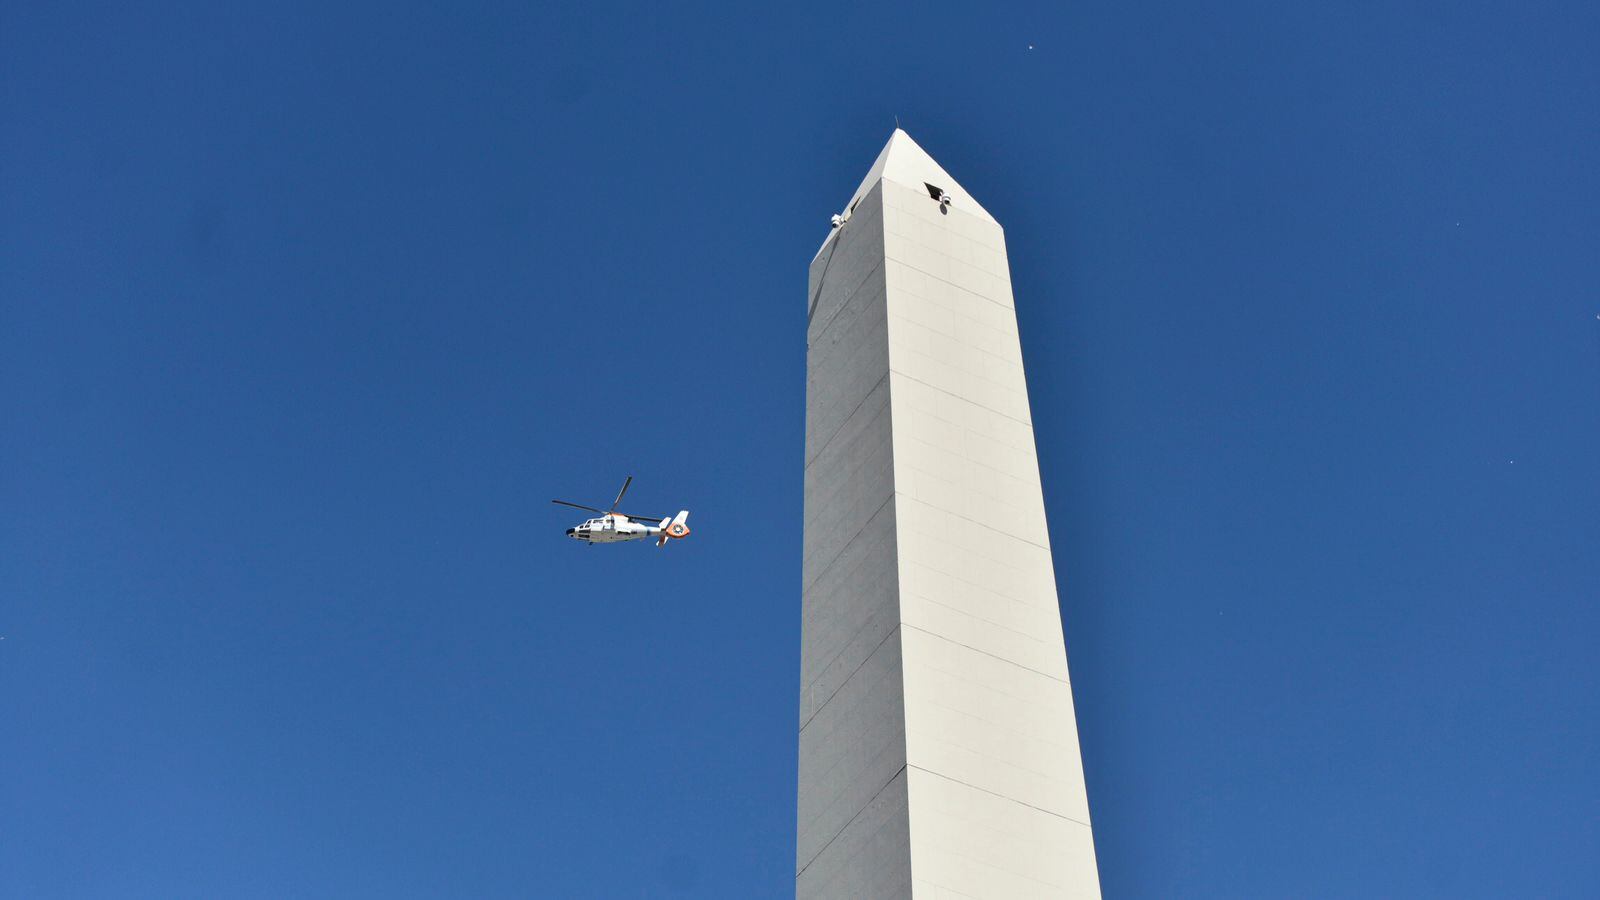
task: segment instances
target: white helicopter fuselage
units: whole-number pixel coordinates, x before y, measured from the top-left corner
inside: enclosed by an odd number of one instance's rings
[[[664,526],[635,522],[621,515],[607,515],[587,520],[578,526],[567,529],[567,535],[575,539],[595,543],[606,543],[626,541],[648,538],[660,534]]]
[[[621,542],[652,538],[679,538],[687,536],[689,532],[686,525],[687,511],[683,511],[675,518],[662,520],[655,524],[633,520],[626,516],[613,513],[590,519],[566,531],[568,537],[591,544]]]
[[[566,530],[566,536],[589,544],[623,542],[651,538],[657,538],[656,547],[664,546],[669,540],[686,538],[691,532],[685,522],[689,514],[688,510],[681,510],[676,516],[660,518],[657,524],[654,517],[641,517],[617,512],[631,484],[632,476],[628,475],[609,511],[603,511],[599,508],[558,499],[551,501],[555,504],[587,510],[602,514]]]

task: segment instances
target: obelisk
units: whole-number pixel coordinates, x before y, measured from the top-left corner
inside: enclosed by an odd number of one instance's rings
[[[993,217],[903,131],[895,131],[809,266],[802,645],[796,894],[798,898],[1100,897],[1095,853],[1003,231]]]

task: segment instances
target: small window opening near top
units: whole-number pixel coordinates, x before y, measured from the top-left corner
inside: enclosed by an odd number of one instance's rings
[[[931,184],[925,183],[925,186],[931,198],[937,200],[943,200],[945,196],[944,190]]]

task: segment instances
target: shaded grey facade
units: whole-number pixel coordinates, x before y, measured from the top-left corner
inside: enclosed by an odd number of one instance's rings
[[[796,891],[798,897],[1099,897],[1094,851],[1002,228],[902,131],[896,131],[811,265],[808,330],[800,749]]]

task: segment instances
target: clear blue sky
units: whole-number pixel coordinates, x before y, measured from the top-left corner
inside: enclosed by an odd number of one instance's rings
[[[806,264],[896,119],[1007,226],[1104,886],[1108,897],[1600,897],[1600,8],[1590,2],[913,5],[445,4],[0,4],[0,894],[9,897],[781,897],[792,893]],[[693,509],[694,538],[669,548],[577,546],[551,496],[603,503],[630,472],[642,511]]]

